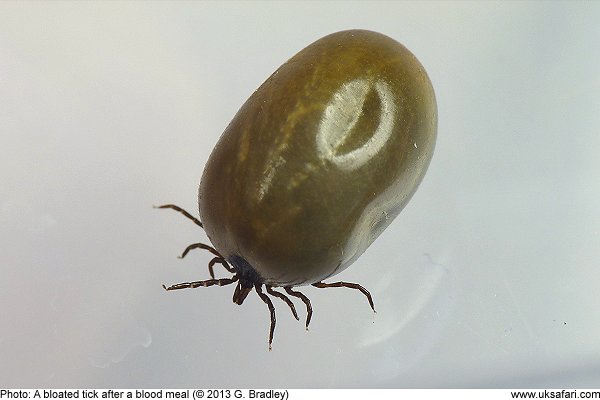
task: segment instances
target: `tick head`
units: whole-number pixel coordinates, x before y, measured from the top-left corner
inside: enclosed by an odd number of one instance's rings
[[[250,286],[248,288],[248,282],[246,282],[238,281],[238,283],[234,292],[233,297],[233,302],[236,304],[241,305],[245,299],[252,289],[254,287],[253,286],[250,282]]]
[[[241,305],[254,286],[257,284],[262,284],[263,280],[258,273],[244,258],[237,255],[234,255],[229,258],[229,261],[235,270],[239,280],[233,295],[233,302],[236,304]]]

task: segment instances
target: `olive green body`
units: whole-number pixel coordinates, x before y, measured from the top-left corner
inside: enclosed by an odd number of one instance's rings
[[[247,100],[221,136],[206,165],[199,189],[199,211],[206,233],[216,249],[236,267],[240,256],[259,274],[261,283],[277,286],[297,285],[315,283],[338,273],[355,261],[399,213],[409,200],[423,178],[433,153],[437,127],[437,111],[434,92],[425,70],[416,58],[401,44],[381,34],[360,29],[331,34],[306,47],[275,71]]]

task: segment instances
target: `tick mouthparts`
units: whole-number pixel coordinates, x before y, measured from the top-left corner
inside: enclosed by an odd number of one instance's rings
[[[243,287],[240,281],[238,281],[238,283],[234,292],[233,297],[233,302],[238,305],[242,305],[245,299],[252,289],[252,287]]]

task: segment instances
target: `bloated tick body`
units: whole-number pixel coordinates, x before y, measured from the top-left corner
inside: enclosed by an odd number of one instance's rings
[[[437,127],[437,111],[434,92],[424,68],[404,46],[382,34],[361,30],[351,30],[331,34],[311,44],[286,62],[257,89],[240,109],[222,135],[210,156],[201,179],[198,197],[200,220],[174,205],[160,206],[181,212],[204,229],[212,245],[194,244],[185,249],[204,248],[215,256],[208,265],[212,279],[174,285],[167,290],[191,287],[236,284],[233,299],[239,305],[253,288],[271,311],[270,348],[275,326],[275,313],[270,297],[261,290],[264,284],[269,295],[281,298],[298,318],[290,298],[272,288],[283,287],[286,293],[302,300],[307,308],[307,328],[312,314],[310,300],[292,287],[311,284],[316,287],[348,287],[361,291],[374,309],[370,293],[360,285],[343,282],[322,283],[353,263],[402,210],[421,182],[433,154]],[[232,278],[216,279],[212,268],[218,262],[234,274]]]

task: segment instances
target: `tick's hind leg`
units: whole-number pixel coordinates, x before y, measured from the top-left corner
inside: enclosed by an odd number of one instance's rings
[[[295,307],[291,300],[286,296],[282,293],[273,290],[272,286],[268,285],[265,285],[268,293],[283,300],[290,308],[293,315],[296,320],[299,320]]]
[[[276,323],[275,310],[272,302],[268,296],[262,292],[261,284],[257,283],[255,285],[255,289],[260,298],[267,304],[270,312],[271,320],[269,338],[269,350],[273,349],[272,348],[272,344],[275,327]]]
[[[329,283],[318,282],[311,285],[318,288],[340,287],[344,287],[358,290],[364,294],[367,298],[370,305],[374,312],[375,312],[374,304],[373,300],[369,291],[359,284],[346,282],[341,282]]]
[[[194,223],[202,228],[203,228],[203,224],[200,221],[200,220],[191,215],[191,214],[180,207],[173,204],[165,204],[167,205],[155,206],[154,207],[154,208],[163,209],[172,209],[179,212],[189,219],[193,221]]]
[[[296,297],[302,300],[306,306],[307,310],[307,315],[305,327],[308,331],[308,327],[311,320],[312,314],[313,312],[311,303],[309,299],[303,294],[299,292],[292,289],[292,287],[288,286],[289,287],[284,287],[284,290],[290,295],[294,297]]]

